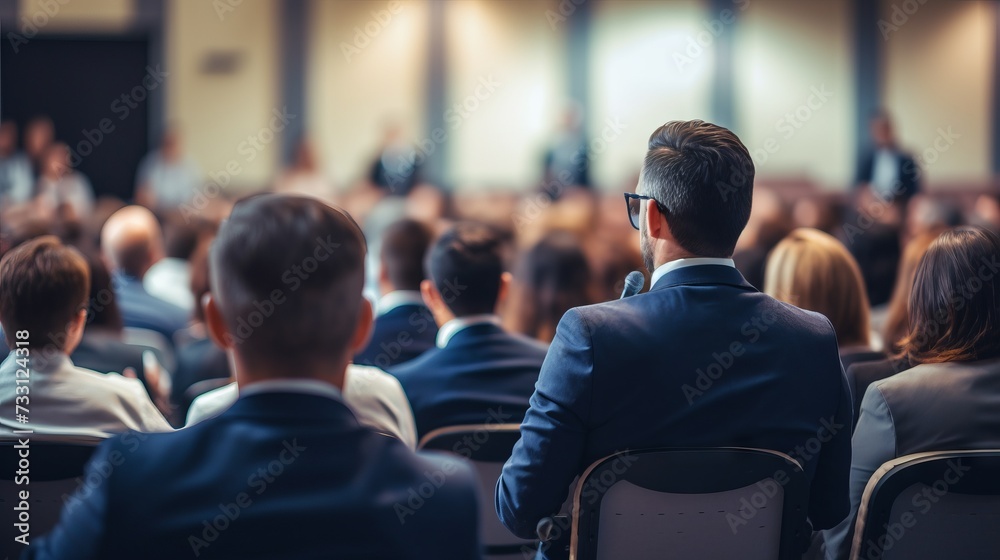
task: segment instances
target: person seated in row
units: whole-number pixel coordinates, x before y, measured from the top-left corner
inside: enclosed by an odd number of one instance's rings
[[[871,384],[865,394],[853,441],[853,456],[850,474],[851,514],[834,529],[824,532],[827,559],[847,559],[850,553],[858,510],[864,490],[874,472],[884,463],[898,457],[921,452],[1000,448],[1000,235],[981,227],[961,227],[941,234],[930,246],[917,268],[909,305],[910,329],[901,346],[913,368]]]
[[[212,288],[205,309],[209,329],[232,355],[241,398],[220,416],[169,434],[150,434],[128,448],[119,436],[99,446],[87,470],[101,482],[71,497],[58,525],[49,536],[34,541],[25,558],[114,558],[175,559],[196,556],[220,558],[297,558],[460,559],[479,558],[476,483],[471,467],[454,457],[414,454],[403,443],[362,426],[343,398],[344,377],[352,356],[368,341],[373,310],[362,296],[366,243],[358,225],[345,213],[310,198],[266,194],[239,201],[214,242],[211,256]],[[272,303],[271,313],[248,332],[238,327],[266,301]],[[294,288],[283,281],[284,272],[295,268],[312,270]],[[127,457],[108,474],[97,474],[115,452]]]
[[[851,398],[840,362],[836,334],[828,318],[776,300],[747,284],[730,257],[749,216],[755,168],[747,148],[730,130],[698,120],[668,122],[651,135],[636,194],[626,193],[630,222],[639,231],[643,259],[652,275],[650,291],[627,298],[569,310],[559,323],[521,427],[521,436],[497,483],[495,502],[500,521],[518,537],[533,538],[539,521],[560,511],[572,480],[596,461],[618,451],[665,447],[756,447],[784,452],[800,463],[809,485],[808,517],[815,529],[831,528],[847,515],[850,454]]]
[[[90,273],[86,260],[76,249],[63,245],[55,236],[42,236],[23,243],[6,254],[0,262],[0,320],[10,353],[0,366],[0,424],[11,430],[32,430],[37,434],[72,435],[104,437],[132,429],[145,432],[170,431],[171,427],[151,401],[143,385],[138,380],[77,367],[69,357],[80,342],[87,319]],[[16,413],[15,405],[21,405],[30,412],[22,415]]]
[[[367,346],[354,359],[355,364],[375,366],[384,369],[414,359],[433,347],[438,330],[430,311],[424,303],[420,293],[420,284],[425,278],[423,262],[433,237],[430,228],[420,222],[410,219],[403,219],[390,225],[382,234],[378,283],[381,296],[376,305],[376,317],[372,336]]]
[[[431,246],[426,263],[428,278],[421,283],[423,298],[439,327],[435,348],[413,360],[389,369],[400,381],[413,409],[418,433],[421,438],[437,428],[457,425],[519,423],[524,416],[546,353],[546,345],[523,336],[506,332],[500,325],[497,309],[506,295],[511,279],[503,264],[503,241],[498,232],[484,224],[463,221],[447,231]]]
[[[841,242],[832,236],[819,230],[808,228],[800,228],[793,231],[775,246],[769,257],[765,272],[764,292],[775,298],[803,309],[820,313],[830,320],[837,334],[841,360],[845,369],[853,363],[882,359],[885,355],[873,350],[870,343],[870,308],[861,271],[854,258]]]

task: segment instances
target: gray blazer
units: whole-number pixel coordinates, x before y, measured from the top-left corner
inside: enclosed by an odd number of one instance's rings
[[[1000,448],[1000,357],[980,361],[923,364],[870,385],[862,401],[860,417],[852,441],[853,454],[850,478],[851,514],[835,528],[823,532],[827,559],[848,559],[851,548],[855,519],[864,489],[873,473],[885,462],[904,455],[930,451]]]

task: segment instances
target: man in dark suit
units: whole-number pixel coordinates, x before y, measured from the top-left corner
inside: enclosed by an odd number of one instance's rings
[[[912,156],[902,151],[896,142],[892,121],[886,112],[878,112],[871,119],[869,127],[874,149],[860,157],[856,177],[856,185],[860,188],[866,188],[883,200],[893,201],[902,205],[920,190],[920,169]]]
[[[427,260],[428,279],[421,284],[423,297],[440,327],[435,348],[414,360],[389,370],[399,379],[410,401],[420,438],[436,428],[463,424],[518,423],[523,418],[546,352],[546,346],[525,337],[505,332],[500,326],[495,311],[510,283],[510,274],[503,270],[502,239],[491,227],[475,223],[460,223],[440,237],[430,250]]]
[[[125,326],[151,330],[161,334],[173,345],[173,333],[185,327],[190,318],[188,312],[177,306],[148,293],[143,286],[143,279],[147,271],[164,255],[161,229],[154,215],[142,206],[128,206],[112,214],[103,227],[101,233],[101,248],[109,267],[114,275],[113,286]]]
[[[399,441],[362,427],[340,394],[350,357],[368,338],[373,312],[362,296],[365,244],[361,231],[348,215],[311,198],[267,194],[239,202],[220,230],[212,250],[212,294],[205,308],[210,334],[231,352],[240,389],[240,400],[220,416],[166,436],[127,434],[101,444],[88,468],[87,485],[67,501],[61,521],[50,536],[32,543],[27,558],[331,558],[478,558],[476,485],[470,468],[449,457],[413,454]]]
[[[438,329],[430,312],[423,301],[420,292],[420,284],[424,279],[424,258],[432,239],[432,233],[426,225],[411,219],[403,219],[389,226],[384,232],[380,253],[379,289],[383,295],[376,304],[377,313],[371,339],[365,349],[355,356],[354,364],[371,365],[384,369],[411,360],[434,347]]]
[[[631,224],[641,231],[641,250],[651,276],[650,292],[615,301],[572,309],[560,321],[521,427],[521,436],[497,483],[496,508],[502,523],[519,537],[533,537],[538,521],[559,511],[572,480],[597,460],[618,451],[663,447],[757,447],[787,453],[800,462],[810,485],[809,517],[816,528],[831,527],[848,514],[847,488],[850,462],[851,399],[839,358],[834,328],[825,317],[775,300],[749,285],[735,268],[730,255],[750,213],[754,167],[747,149],[730,130],[698,120],[669,122],[652,133],[636,193],[627,194]]]

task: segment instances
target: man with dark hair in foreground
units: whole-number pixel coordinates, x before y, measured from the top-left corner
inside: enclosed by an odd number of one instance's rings
[[[413,454],[400,442],[361,426],[340,394],[350,357],[365,344],[372,323],[372,312],[363,295],[365,240],[351,217],[315,199],[267,194],[237,203],[213,244],[211,295],[205,307],[210,334],[231,353],[240,390],[239,401],[219,416],[172,434],[149,435],[129,446],[119,437],[100,445],[84,478],[102,481],[69,499],[60,523],[49,537],[32,543],[28,558],[142,558],[146,559],[207,558],[479,558],[475,483],[471,469],[454,458]]]
[[[777,301],[747,284],[730,257],[750,214],[754,167],[747,149],[730,130],[701,121],[673,121],[655,130],[650,139],[636,194],[626,193],[628,218],[641,233],[640,244],[652,286],[647,293],[620,300],[572,309],[563,316],[543,365],[516,446],[497,483],[496,508],[502,522],[519,537],[533,538],[538,521],[559,511],[572,480],[595,461],[618,451],[663,447],[753,447],[785,452],[801,463],[810,485],[809,518],[815,528],[832,527],[848,514],[847,492],[851,452],[851,399],[840,362],[834,329],[825,317]]]

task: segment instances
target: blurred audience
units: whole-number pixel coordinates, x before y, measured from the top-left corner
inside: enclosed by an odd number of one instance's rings
[[[551,342],[558,323],[567,310],[595,302],[590,293],[593,285],[589,264],[578,239],[573,234],[563,231],[557,231],[549,234],[521,255],[514,272],[510,296],[507,300],[504,314],[506,327],[509,331],[522,334],[546,343]]]
[[[931,245],[917,267],[909,307],[910,323],[907,335],[901,343],[904,354],[914,367],[871,385],[865,393],[853,441],[853,455],[850,480],[851,515],[825,535],[828,558],[847,559],[850,553],[856,517],[865,487],[873,473],[887,461],[909,454],[932,451],[1000,448],[1000,257],[1000,236],[984,228],[962,227],[941,234]]]
[[[18,379],[30,379],[30,429],[37,434],[81,435],[103,437],[128,430],[151,431],[167,431],[172,429],[151,401],[140,382],[117,375],[108,375],[79,367],[69,358],[82,338],[87,318],[87,300],[90,290],[90,272],[86,260],[78,251],[64,245],[55,236],[43,236],[23,243],[6,254],[0,262],[0,317],[11,353],[0,366],[0,422],[6,429],[25,429],[24,423],[15,418],[15,396],[20,395]]]
[[[897,274],[897,280],[891,297],[886,307],[885,322],[881,329],[885,352],[889,355],[898,355],[902,349],[901,342],[907,332],[909,325],[908,307],[917,266],[931,244],[945,229],[941,228],[927,231],[919,234],[908,242],[903,252]],[[863,389],[858,397],[863,396]]]
[[[28,121],[25,127],[23,144],[25,153],[31,162],[33,181],[37,180],[43,173],[46,155],[55,140],[55,128],[51,119],[45,116],[37,116]]]
[[[69,149],[64,143],[56,143],[49,147],[45,152],[41,174],[37,181],[34,200],[38,212],[44,216],[52,216],[58,213],[63,217],[67,211],[70,217],[78,219],[89,214],[93,207],[94,201],[93,189],[85,176],[72,168]]]
[[[425,279],[424,268],[424,259],[433,237],[431,230],[425,225],[415,220],[403,219],[387,227],[383,232],[380,249],[378,286],[381,296],[376,305],[376,315],[371,338],[365,348],[354,357],[354,364],[373,365],[383,369],[414,359],[434,347],[438,330],[430,311],[424,303],[420,291],[421,282]]]
[[[835,237],[814,229],[800,228],[793,231],[774,248],[769,257],[765,274],[764,291],[775,298],[803,309],[820,313],[830,320],[837,335],[841,360],[845,368],[857,361],[868,361],[884,357],[881,353],[873,351],[870,342],[869,304],[860,270],[854,258]]]
[[[181,132],[173,126],[163,134],[159,148],[146,156],[140,163],[136,178],[136,202],[149,208],[159,211],[175,209],[191,200],[202,181],[201,171],[194,159],[184,153]]]
[[[152,295],[143,287],[143,279],[151,267],[164,256],[162,233],[158,222],[149,210],[140,206],[128,206],[114,213],[106,222],[101,232],[101,245],[104,257],[112,269],[115,292],[119,302],[125,326],[150,330],[161,334],[172,345],[173,334],[185,327],[190,315],[180,307]]]
[[[170,212],[165,214],[163,225],[165,252],[164,256],[152,264],[142,279],[143,286],[149,294],[179,307],[190,315],[195,307],[195,300],[190,290],[191,280],[190,259],[201,238],[209,228],[200,220],[186,219],[178,212]]]
[[[547,345],[505,331],[500,325],[497,308],[506,295],[510,282],[510,274],[504,271],[504,246],[500,233],[487,225],[463,221],[446,232],[431,247],[427,259],[428,279],[421,283],[423,298],[439,328],[435,347],[415,359],[389,369],[402,385],[413,409],[419,438],[440,427],[462,424],[517,423],[525,416]]]

